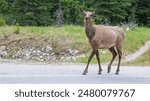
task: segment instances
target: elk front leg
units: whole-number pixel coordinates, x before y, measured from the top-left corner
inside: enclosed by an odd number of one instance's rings
[[[100,63],[99,53],[97,49],[96,56],[98,63],[99,67],[99,71],[98,74],[100,75],[102,71],[102,69]]]
[[[117,49],[117,51],[119,55],[119,60],[117,69],[115,74],[118,75],[120,70],[120,65],[121,61],[122,53],[121,49]]]
[[[83,75],[87,75],[86,74],[88,71],[89,63],[90,63],[92,59],[95,54],[95,50],[93,50],[88,60],[87,66],[86,67],[83,73]]]

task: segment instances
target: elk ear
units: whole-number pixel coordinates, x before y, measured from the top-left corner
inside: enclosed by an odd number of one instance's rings
[[[80,7],[80,11],[84,14],[85,14],[85,10],[81,8]]]
[[[96,16],[95,11],[93,11],[92,14],[92,16]]]
[[[95,11],[94,12],[93,10],[92,15],[95,15]]]

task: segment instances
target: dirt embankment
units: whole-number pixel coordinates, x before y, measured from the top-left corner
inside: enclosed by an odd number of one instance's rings
[[[59,38],[51,38],[42,36],[34,35],[25,36],[21,35],[11,34],[12,35],[8,35],[0,36],[0,58],[2,59],[25,60],[44,61],[55,62],[60,61],[64,61],[77,58],[83,56],[88,52],[80,49],[82,49],[82,47],[77,48],[73,47],[72,46],[68,41],[67,39],[63,40]],[[132,61],[136,59],[149,49],[150,45],[150,41],[147,41],[144,46],[143,46],[133,53],[126,56],[125,57],[123,60],[123,62],[127,62]]]
[[[70,48],[69,44],[66,43],[68,42],[63,42],[62,40],[56,39],[51,39],[44,37],[33,36],[29,37],[19,37],[16,35],[6,35],[1,37],[0,38],[0,58],[6,59],[29,60],[48,61],[52,62],[57,61],[63,61],[71,59],[75,59],[76,58],[82,53],[77,50],[72,48]]]

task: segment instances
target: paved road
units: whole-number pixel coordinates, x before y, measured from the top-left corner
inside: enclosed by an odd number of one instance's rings
[[[96,65],[90,65],[89,69],[89,73],[85,76],[81,75],[86,65],[84,64],[28,64],[22,63],[24,64],[12,63],[2,63],[4,62],[0,63],[0,84],[63,84],[109,84],[129,84],[136,84],[134,83],[143,84],[150,84],[150,66],[148,67],[141,67],[123,66],[121,67],[121,71],[119,75],[115,75],[116,66],[113,66],[110,74],[107,74],[106,70],[107,72],[106,66],[102,66],[103,70],[103,71],[102,75],[97,75],[98,70],[98,66]]]

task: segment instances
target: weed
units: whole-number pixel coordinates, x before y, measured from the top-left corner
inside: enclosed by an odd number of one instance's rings
[[[14,32],[15,34],[19,34],[20,32],[19,23],[17,23],[15,27]]]
[[[6,24],[5,19],[3,17],[2,18],[0,14],[0,26],[5,26]]]

